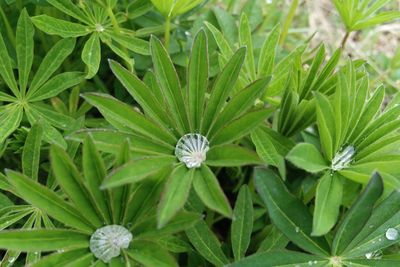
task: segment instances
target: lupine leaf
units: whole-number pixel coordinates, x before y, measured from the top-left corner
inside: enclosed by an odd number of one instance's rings
[[[43,133],[43,129],[42,124],[39,122],[32,126],[28,134],[23,148],[22,157],[22,166],[23,172],[26,176],[30,177],[35,180],[39,179],[38,178],[39,167],[40,157],[41,145]]]
[[[86,65],[88,70],[87,71],[86,79],[89,79],[93,77],[98,71],[100,65],[101,57],[101,50],[99,36],[97,33],[93,33],[90,37],[86,42],[82,51],[82,60]]]
[[[50,16],[46,15],[40,15],[31,18],[35,26],[48,34],[53,35],[58,35],[64,38],[84,36],[89,34],[91,32],[89,28],[80,24],[71,22],[65,20],[54,18]]]

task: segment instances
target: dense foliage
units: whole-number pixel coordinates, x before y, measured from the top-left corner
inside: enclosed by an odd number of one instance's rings
[[[346,47],[350,39],[385,23],[394,23],[400,16],[399,6],[391,0],[332,0],[330,4],[343,31],[338,44],[312,42],[316,36],[296,32],[295,23],[303,25],[307,17],[301,1],[215,0],[7,0],[0,3],[0,244],[1,266],[147,266],[152,267],[167,266],[266,266],[400,266],[400,95],[398,91],[400,47],[392,57],[385,55],[386,69],[382,75],[377,62],[350,54]]]

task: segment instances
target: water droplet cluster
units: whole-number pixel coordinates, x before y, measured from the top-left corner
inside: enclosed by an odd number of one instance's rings
[[[331,168],[334,171],[342,170],[344,168],[348,167],[348,166],[353,159],[355,152],[355,148],[352,146],[350,145],[342,149],[338,152],[337,152],[332,161]]]
[[[175,154],[179,161],[184,163],[187,168],[199,168],[206,159],[206,154],[209,149],[209,143],[206,137],[205,137],[200,134],[195,134],[191,133],[185,135],[180,138],[175,148]]]
[[[111,259],[120,255],[122,249],[128,248],[130,243],[132,239],[132,235],[127,229],[122,226],[118,225],[110,225],[97,229],[92,235],[90,239],[90,249],[94,256],[104,262],[109,262]]]

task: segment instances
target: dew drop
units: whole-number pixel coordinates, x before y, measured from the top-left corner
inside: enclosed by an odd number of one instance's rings
[[[10,257],[8,260],[9,263],[13,263],[16,259],[15,257]]]
[[[206,137],[199,134],[190,133],[183,136],[179,139],[175,148],[175,154],[179,161],[185,163],[187,168],[199,168],[206,159],[206,154],[209,149],[209,143]]]
[[[95,26],[96,31],[99,32],[103,32],[105,30],[103,26],[101,24],[97,23]]]
[[[397,239],[399,235],[397,230],[394,228],[390,228],[386,231],[385,235],[387,239],[392,241]]]
[[[104,227],[97,229],[92,235],[90,239],[90,249],[96,258],[98,258],[104,262],[109,262],[111,259],[120,255],[121,249],[128,248],[130,243],[132,239],[132,235],[127,229],[122,226],[118,225],[109,225]]]
[[[377,251],[370,252],[365,254],[365,257],[368,259],[381,259],[383,254],[381,250],[377,250]]]
[[[308,265],[311,266],[313,265],[313,261],[308,261]]]
[[[299,233],[300,231],[299,227],[296,227],[295,230],[296,233]]]

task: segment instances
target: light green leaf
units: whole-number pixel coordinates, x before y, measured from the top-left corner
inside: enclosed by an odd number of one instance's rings
[[[40,229],[31,229],[27,230],[16,230],[0,231],[0,248],[27,252],[48,251],[52,251],[64,249],[70,249],[85,248],[89,246],[89,236],[80,232],[70,230],[52,229],[48,229],[44,230]]]
[[[336,173],[332,174],[328,170],[324,175],[319,181],[317,186],[316,193],[315,206],[313,218],[313,228],[312,235],[317,236],[326,235],[324,234],[328,233],[335,224],[338,218],[340,206],[342,202],[343,184],[341,176]]]
[[[45,267],[64,266],[71,263],[71,259],[77,259],[87,255],[89,250],[85,249],[78,249],[76,250],[69,250],[61,253],[57,252],[44,257],[39,261],[32,266],[35,267]]]
[[[113,32],[110,33],[106,32],[106,36],[108,35],[113,40],[118,43],[122,46],[136,53],[143,55],[150,55],[149,42],[146,41],[133,36],[120,34]]]
[[[329,168],[327,163],[315,146],[311,144],[307,143],[299,143],[292,149],[286,157],[288,160],[298,167],[312,173],[319,172]]]
[[[231,217],[232,213],[232,210],[228,201],[228,200],[220,186],[218,181],[214,174],[208,166],[202,165],[200,170],[196,171],[195,176],[193,181],[193,185],[196,192],[205,205],[211,209],[216,211],[227,217]]]
[[[101,50],[99,37],[98,33],[93,33],[90,37],[86,42],[82,51],[82,61],[86,64],[87,68],[87,72],[86,79],[90,79],[95,75],[96,75],[99,69],[101,58]]]
[[[250,243],[250,240],[253,227],[253,207],[251,195],[250,191],[247,185],[243,185],[240,190],[237,198],[233,212],[233,216],[231,228],[231,232],[232,248],[235,260],[237,261],[244,257],[245,254]]]
[[[94,205],[103,219],[105,221],[109,224],[111,219],[107,203],[107,200],[110,200],[110,195],[105,191],[101,191],[100,188],[101,184],[106,176],[106,168],[100,154],[99,154],[91,136],[92,135],[88,135],[85,140],[83,144],[82,153],[82,164],[84,177],[88,187],[88,191],[89,191],[92,197]]]
[[[209,71],[208,46],[207,37],[204,30],[200,30],[197,34],[193,43],[187,74],[187,85],[189,109],[191,126],[191,130],[194,132],[198,132],[200,130],[200,126],[203,113],[205,100],[205,96],[207,89]]]
[[[27,98],[31,101],[38,101],[51,98],[58,95],[65,90],[79,84],[85,80],[85,74],[81,72],[64,72],[53,77],[45,83]]]
[[[220,145],[230,143],[243,137],[250,133],[253,130],[260,124],[271,114],[272,110],[264,109],[253,111],[246,114],[235,120],[223,128],[218,131],[213,137],[210,137],[210,143],[213,145]]]
[[[271,30],[262,47],[259,58],[258,67],[258,71],[257,73],[259,78],[268,76],[272,74],[274,66],[277,47],[279,39],[280,33],[280,26],[278,25]]]
[[[281,179],[270,170],[265,168],[257,167],[254,172],[255,185],[258,192],[268,209],[269,215],[276,226],[294,243],[305,250],[314,254],[322,256],[328,255],[329,247],[325,239],[318,237],[311,237],[310,235],[312,228],[312,217],[309,212],[307,207],[298,199],[293,196],[287,189]]]
[[[109,95],[97,93],[90,93],[83,96],[88,102],[98,108],[105,118],[112,124],[116,122],[125,126],[133,130],[134,131],[156,140],[160,142],[163,146],[169,147],[175,144],[177,140],[170,132],[160,131],[159,126],[154,123],[146,118],[141,114],[126,104],[120,101]]]
[[[285,248],[289,242],[289,239],[274,225],[269,225],[268,228],[268,232],[264,239],[261,243],[256,253],[261,252],[267,252],[277,250],[281,250]]]
[[[24,95],[28,83],[29,75],[33,63],[34,45],[33,39],[34,33],[34,28],[32,24],[26,9],[23,9],[20,15],[17,26],[16,35],[16,48],[18,65],[18,69],[20,90]]]
[[[203,119],[202,124],[202,128],[201,132],[208,132],[216,119],[216,114],[218,114],[225,103],[229,95],[233,92],[234,86],[239,75],[245,56],[246,52],[246,48],[240,48],[230,59],[216,80],[212,89],[210,98],[208,102],[205,110]]]
[[[191,187],[193,178],[195,173],[195,169],[187,169],[184,164],[180,164],[179,166],[174,169],[165,185],[160,202],[159,202],[157,216],[158,228],[161,228],[165,226],[185,204],[190,192]]]
[[[40,121],[32,126],[28,134],[23,148],[22,157],[22,166],[23,172],[26,176],[30,177],[36,181],[38,177],[40,158],[41,145],[43,134],[43,127]]]
[[[93,229],[90,223],[86,221],[77,209],[66,202],[54,192],[43,186],[31,179],[19,173],[13,171],[7,170],[8,181],[12,184],[16,191],[24,200],[41,209],[57,220],[67,225],[87,233],[92,233]]]
[[[254,81],[256,77],[256,73],[255,66],[254,56],[251,30],[248,19],[246,13],[242,13],[240,20],[239,27],[239,45],[241,46],[245,46],[247,49],[246,57],[245,62],[245,68],[247,72],[247,75],[250,81]]]
[[[69,198],[81,212],[84,217],[93,224],[97,228],[103,225],[102,221],[99,217],[94,208],[89,194],[84,184],[84,180],[71,159],[66,152],[62,149],[58,147],[53,145],[50,150],[51,165],[56,179],[63,191],[67,194]]]
[[[200,221],[196,226],[190,229],[186,230],[186,234],[192,244],[201,255],[208,261],[215,265],[220,267],[224,266],[229,262],[227,258],[223,252],[220,244],[218,240],[213,233],[208,227],[204,221]]]
[[[90,17],[89,17],[70,0],[48,0],[46,1],[55,7],[59,10],[68,15],[84,23],[89,24],[92,22]]]
[[[159,84],[169,106],[171,113],[170,115],[174,118],[178,131],[182,134],[190,130],[187,112],[187,107],[184,100],[180,82],[172,62],[167,52],[161,43],[156,37],[152,36],[150,43],[151,51],[154,67],[155,74],[158,80]]]
[[[318,129],[321,141],[321,143],[325,156],[329,161],[332,160],[334,152],[333,150],[333,146],[335,142],[335,119],[333,109],[331,104],[327,97],[321,94],[316,93],[317,107],[316,111],[317,115],[317,119]]]
[[[65,20],[59,19],[45,15],[41,15],[30,18],[36,27],[50,35],[58,35],[64,38],[73,37],[85,36],[91,33],[90,29],[86,26],[76,23],[70,22]]]
[[[0,75],[3,79],[3,80],[17,98],[20,94],[16,80],[13,72],[12,63],[11,59],[8,53],[7,48],[5,44],[3,38],[1,33],[0,36]]]
[[[162,156],[158,157],[147,157],[142,159],[131,161],[123,165],[112,172],[109,175],[104,181],[101,188],[110,188],[119,186],[130,183],[135,183],[140,181],[146,178],[150,175],[154,173],[167,166],[171,165],[176,162],[176,158],[172,156]]]
[[[225,145],[221,146],[213,146],[207,153],[207,157],[206,164],[210,166],[223,167],[233,166],[254,165],[262,163],[257,155],[254,151],[248,149],[237,145]]]
[[[136,261],[140,263],[144,266],[171,267],[178,267],[178,265],[173,257],[165,250],[161,247],[155,243],[147,241],[143,241],[139,242],[133,242],[131,246],[127,252],[128,255]]]
[[[0,111],[0,122],[1,126],[0,131],[0,144],[2,144],[8,136],[14,132],[19,126],[23,116],[23,110],[21,106],[13,104],[6,105],[4,109]]]
[[[29,91],[28,92],[28,96],[33,93],[42,86],[61,65],[66,58],[71,54],[75,46],[75,39],[71,38],[67,38],[59,41],[50,49],[42,61],[32,80]]]

